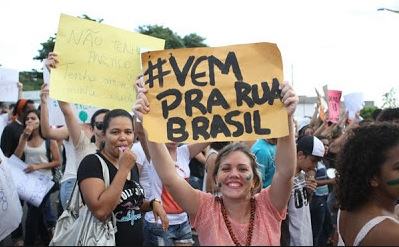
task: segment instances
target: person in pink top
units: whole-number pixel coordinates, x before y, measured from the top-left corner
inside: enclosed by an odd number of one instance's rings
[[[271,186],[261,190],[262,182],[256,170],[257,165],[254,157],[245,145],[237,143],[230,144],[220,151],[215,162],[215,172],[212,174],[219,190],[220,197],[194,189],[184,179],[177,175],[174,164],[164,144],[148,142],[149,151],[156,170],[163,183],[176,201],[189,215],[192,226],[197,230],[200,245],[280,245],[280,229],[281,221],[285,218],[287,206],[291,191],[296,165],[296,149],[294,135],[293,114],[296,108],[298,98],[289,84],[284,84],[281,91],[282,101],[288,113],[289,135],[278,139],[276,158],[276,171]],[[138,94],[134,110],[140,120],[144,114],[149,113],[149,105],[145,94],[147,90],[143,86]]]

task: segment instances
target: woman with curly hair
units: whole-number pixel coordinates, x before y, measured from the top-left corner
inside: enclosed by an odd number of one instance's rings
[[[338,222],[339,246],[346,245],[399,245],[399,222],[394,213],[396,202],[399,197],[399,125],[392,123],[377,123],[363,126],[354,129],[349,132],[345,143],[339,155],[337,163],[338,177],[338,192],[337,197],[340,207],[340,211],[338,214]]]

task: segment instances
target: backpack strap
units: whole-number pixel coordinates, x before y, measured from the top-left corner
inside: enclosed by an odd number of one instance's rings
[[[80,206],[81,201],[81,197],[79,189],[78,181],[76,181],[73,189],[71,195],[70,199],[68,203],[67,208],[76,213],[77,214],[78,214]],[[110,183],[109,178],[109,171],[107,165],[106,165],[104,160],[97,154],[94,154],[97,156],[101,163],[102,169],[105,185],[106,188],[108,188]]]
[[[104,160],[103,161],[102,157],[97,154],[94,154],[97,156],[101,163],[103,175],[104,180],[105,184],[105,188],[107,189],[108,188],[110,184],[109,171],[108,167]]]

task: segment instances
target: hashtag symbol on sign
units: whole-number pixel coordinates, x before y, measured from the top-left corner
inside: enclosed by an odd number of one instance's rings
[[[156,64],[153,64],[151,60],[149,61],[148,62],[148,69],[145,71],[144,76],[148,75],[148,79],[144,82],[149,85],[149,88],[152,88],[154,85],[154,81],[158,80],[159,86],[159,87],[163,87],[164,80],[164,76],[165,76],[171,73],[171,71],[163,71],[163,69],[162,65],[166,63],[167,61],[164,59],[158,58]],[[154,76],[154,72],[155,70],[155,74]]]

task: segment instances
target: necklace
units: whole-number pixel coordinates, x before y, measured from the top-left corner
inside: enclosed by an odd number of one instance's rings
[[[221,210],[224,221],[227,228],[230,236],[236,246],[242,246],[241,244],[237,239],[233,232],[231,225],[231,223],[228,218],[227,215],[226,209],[224,205],[223,201],[221,197],[216,197],[217,199],[221,204]],[[255,199],[251,197],[250,202],[251,211],[250,214],[250,220],[249,225],[246,242],[245,246],[250,246],[251,244],[253,232],[255,215],[256,208]]]

